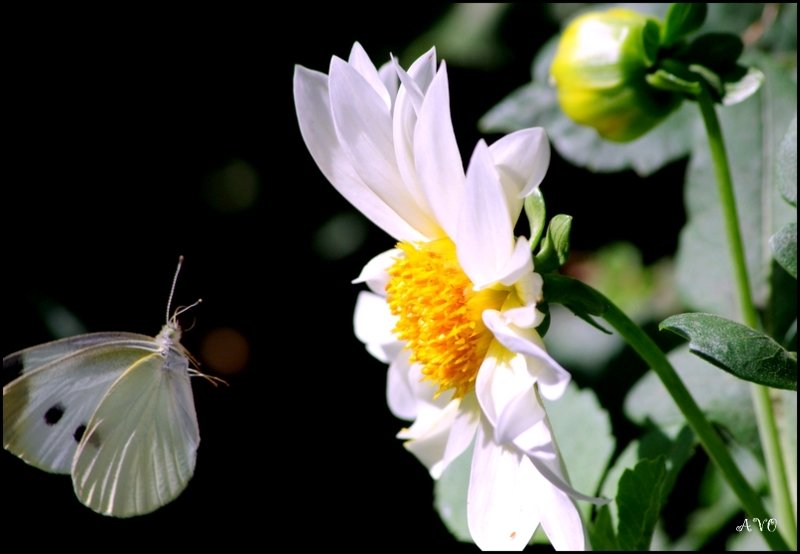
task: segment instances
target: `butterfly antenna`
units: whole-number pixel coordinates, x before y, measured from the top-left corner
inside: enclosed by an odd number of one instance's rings
[[[169,324],[170,320],[170,311],[174,293],[178,277],[184,260],[184,256],[180,255],[177,267],[174,276],[168,300],[166,312],[166,323]]]
[[[175,313],[172,317],[174,321],[178,316],[182,314],[203,302],[202,298],[200,299],[190,305],[177,308]]]

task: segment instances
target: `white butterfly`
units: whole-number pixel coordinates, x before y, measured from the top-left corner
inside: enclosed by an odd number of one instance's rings
[[[182,260],[181,256],[168,303],[166,324],[155,338],[140,334],[115,332],[86,334],[31,347],[3,358],[4,372],[15,367],[22,374],[3,388],[3,442],[5,448],[31,465],[52,473],[71,473],[75,492],[82,503],[99,513],[119,517],[127,517],[149,513],[175,499],[187,485],[193,475],[200,438],[189,375],[201,374],[190,366],[191,356],[179,342],[181,333],[176,317],[196,304],[179,310],[170,318],[169,307]]]

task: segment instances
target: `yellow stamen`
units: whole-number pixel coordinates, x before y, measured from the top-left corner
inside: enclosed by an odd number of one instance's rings
[[[392,313],[399,318],[394,332],[411,349],[411,361],[422,365],[423,378],[439,384],[438,394],[454,388],[456,398],[472,390],[477,373],[492,340],[492,334],[483,323],[482,314],[485,309],[500,309],[511,290],[503,287],[474,291],[470,280],[459,265],[454,244],[450,239],[444,238],[432,242],[416,244],[402,242],[397,245],[404,253],[389,270],[390,280],[386,288],[388,303]]]

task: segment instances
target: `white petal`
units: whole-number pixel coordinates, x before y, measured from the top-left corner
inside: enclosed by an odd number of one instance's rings
[[[399,84],[399,80],[397,74],[391,61],[385,63],[379,68],[378,73],[381,80],[386,88],[393,104],[397,95]]]
[[[502,315],[509,323],[521,328],[531,328],[536,327],[540,320],[541,313],[536,310],[535,305],[529,305],[502,311]]]
[[[396,317],[392,315],[384,298],[370,292],[362,291],[358,294],[354,315],[354,331],[357,338],[364,343],[369,353],[382,362],[388,363],[393,355],[401,349],[401,344],[394,335],[392,331],[396,323]]]
[[[536,303],[542,299],[543,279],[541,275],[537,273],[530,272],[522,275],[514,284],[515,291],[525,306]]]
[[[555,400],[562,397],[571,379],[571,374],[546,353],[544,349],[540,347],[538,354],[533,354],[526,356],[529,371],[536,377],[537,383],[542,395],[550,400]]]
[[[498,443],[510,446],[514,439],[543,420],[545,416],[544,408],[540,404],[532,387],[528,390],[524,390],[509,402],[499,415],[495,431],[495,436]]]
[[[472,461],[468,494],[468,523],[471,535],[477,546],[483,550],[521,550],[526,546],[537,527],[539,514],[536,505],[539,500],[536,493],[538,483],[535,469],[527,458],[517,451],[502,447],[493,441],[491,429],[484,420],[478,429]]]
[[[537,302],[541,299],[542,291],[542,278],[539,274],[531,272],[524,272],[514,284],[515,295],[510,295],[501,309],[501,314],[507,323],[524,329],[537,327],[542,322],[544,315],[536,308]]]
[[[414,80],[421,91],[426,93],[436,74],[436,68],[437,60],[435,47],[434,46],[412,63],[408,70],[408,75]]]
[[[411,393],[416,403],[416,414],[413,424],[408,428],[402,429],[397,436],[402,439],[413,439],[418,438],[428,433],[428,429],[437,424],[443,413],[453,401],[453,390],[438,394],[438,386],[430,380],[424,378],[421,364],[413,363],[408,370],[406,380]]]
[[[511,207],[512,220],[516,221],[522,205],[521,200],[532,192],[541,183],[548,169],[550,158],[550,144],[543,128],[530,128],[518,131],[505,136],[491,145],[490,150],[498,170]]]
[[[339,142],[359,176],[378,196],[409,224],[427,238],[430,231],[438,234],[438,225],[428,217],[409,194],[402,180],[397,167],[392,136],[392,121],[389,108],[366,80],[351,66],[335,56],[331,61],[329,82],[331,110]]]
[[[484,415],[492,427],[496,428],[503,413],[511,402],[523,393],[532,394],[535,380],[528,370],[524,356],[509,356],[504,347],[497,342],[493,341],[480,368],[476,379],[475,392]]]
[[[395,57],[392,61],[396,79],[399,77],[402,82],[397,94],[393,116],[393,136],[398,169],[408,192],[426,213],[431,220],[435,220],[417,175],[416,162],[414,158],[414,135],[419,113],[424,99],[424,94],[434,77],[436,60],[435,49],[432,48],[412,64],[407,73],[400,67]],[[435,237],[432,230],[428,237],[432,240],[446,235],[441,228]]]
[[[474,392],[470,392],[463,396],[460,402],[459,411],[453,423],[446,447],[442,463],[442,470],[446,469],[450,463],[465,451],[472,443],[476,433],[480,417],[480,410]]]
[[[557,550],[576,551],[581,551],[585,549],[586,545],[583,522],[573,499],[564,492],[549,482],[538,470],[536,477],[537,482],[536,489],[540,508],[539,513],[542,526],[553,547]]]
[[[322,172],[340,194],[375,224],[397,240],[418,241],[426,237],[403,219],[365,183],[355,170],[348,155],[340,144],[331,113],[327,75],[296,65],[294,77],[294,97],[300,130],[309,151]]]
[[[397,75],[402,85],[405,90],[406,98],[409,102],[414,114],[418,114],[421,110],[424,97],[424,93],[415,80],[407,73],[401,67],[397,59],[393,57],[392,62]]]
[[[396,436],[402,439],[419,439],[431,434],[431,429],[440,425],[443,417],[453,411],[451,422],[455,417],[455,413],[458,407],[459,399],[454,400],[452,390],[438,395],[438,386],[430,381],[423,378],[421,364],[412,364],[408,373],[408,383],[416,402],[416,409],[417,413],[414,422],[410,427],[402,429]]]
[[[573,499],[586,501],[599,505],[607,504],[610,499],[593,497],[582,493],[576,490],[570,485],[566,470],[563,465],[558,454],[558,449],[553,438],[546,414],[544,419],[514,439],[514,444],[529,457],[539,473],[554,487]]]
[[[359,43],[355,42],[351,50],[348,62],[365,79],[384,102],[387,108],[391,108],[391,97],[375,66],[370,59],[367,53]]]
[[[410,352],[401,350],[393,360],[389,367],[387,375],[387,403],[392,413],[398,418],[410,421],[416,419],[417,413],[418,401],[411,371],[412,367],[409,360]],[[420,380],[418,375],[415,380]]]
[[[456,237],[458,213],[464,191],[464,177],[463,165],[455,137],[451,119],[446,64],[442,62],[441,67],[427,90],[415,129],[414,138],[414,154],[418,177],[429,205],[441,228],[451,237]]]
[[[516,283],[522,276],[533,272],[533,263],[529,240],[524,237],[519,237],[515,245],[511,255],[500,269],[497,280],[506,286],[510,286]]]
[[[492,160],[485,142],[481,140],[477,145],[471,158],[466,177],[465,191],[456,238],[457,253],[460,264],[477,289],[496,282],[507,274],[507,266],[511,260],[514,244],[512,223],[509,217],[507,204]]]
[[[414,424],[406,431],[398,434],[398,438],[404,438],[410,435],[414,437],[404,443],[405,448],[414,454],[428,469],[433,479],[439,479],[444,469],[444,457],[452,425],[458,413],[458,400],[454,400],[449,403],[433,417],[434,413],[430,411],[426,414],[421,410]]]
[[[386,296],[386,289],[389,279],[388,271],[396,261],[400,257],[404,255],[402,251],[398,249],[392,249],[378,255],[373,258],[366,264],[357,278],[352,281],[353,284],[366,283],[373,292],[382,296]]]
[[[495,310],[484,310],[483,315],[483,320],[486,326],[491,330],[497,341],[510,351],[525,355],[528,359],[528,369],[535,378],[543,395],[549,399],[557,399],[562,395],[571,378],[570,374],[547,353],[539,336],[534,329],[526,329],[512,328],[504,319],[501,313]]]
[[[609,500],[595,498],[581,494],[572,488],[557,454],[557,449],[552,439],[549,423],[546,418],[526,437],[519,437],[518,443],[534,441],[539,444],[527,452],[531,462],[537,470],[538,494],[541,500],[539,513],[544,531],[555,548],[561,550],[582,550],[585,545],[584,526],[574,501],[576,499],[586,500],[597,504],[605,504]],[[530,444],[524,444],[523,448]]]
[[[416,82],[400,68],[396,60],[393,60],[396,73],[401,76],[402,84],[398,91],[393,117],[393,135],[396,158],[400,174],[409,193],[415,200],[419,206],[423,207],[431,219],[435,219],[431,211],[417,175],[416,164],[414,157],[414,134],[419,112],[423,99],[423,94]],[[440,236],[444,236],[444,232],[440,231]]]
[[[610,499],[600,498],[585,495],[574,489],[567,481],[560,472],[555,471],[535,452],[528,451],[526,453],[533,464],[542,477],[554,488],[569,498],[587,501],[599,505],[603,505],[609,503]]]

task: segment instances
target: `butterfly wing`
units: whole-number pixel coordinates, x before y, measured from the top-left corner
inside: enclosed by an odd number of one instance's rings
[[[153,338],[130,333],[92,333],[48,343],[12,354],[3,359],[4,371],[17,370],[22,375],[3,388],[3,443],[5,448],[32,465],[49,472],[69,473],[78,444],[90,418],[111,385],[126,369],[158,348]]]
[[[72,472],[75,493],[84,504],[102,514],[125,517],[149,513],[176,498],[186,486],[194,472],[196,453],[200,438],[188,370],[188,359],[176,350],[170,349],[167,354],[154,353],[137,361],[117,379],[102,399],[88,425],[75,457]]]
[[[3,358],[4,372],[15,371],[18,375],[29,373],[48,363],[76,354],[80,351],[97,346],[120,346],[143,347],[151,350],[155,348],[154,339],[145,335],[121,332],[98,332],[79,335],[49,342],[22,350],[9,355]]]

